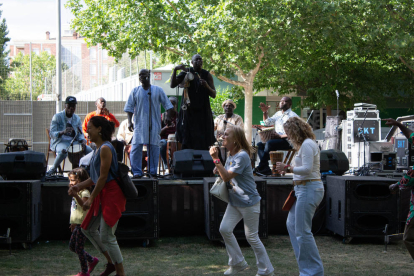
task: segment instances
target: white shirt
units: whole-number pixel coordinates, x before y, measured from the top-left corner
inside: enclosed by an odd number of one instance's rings
[[[286,135],[285,131],[284,130],[283,125],[289,118],[294,117],[299,117],[298,115],[289,108],[285,111],[284,112],[280,111],[276,112],[273,116],[265,120],[265,125],[268,126],[274,125],[275,127],[275,132],[279,134],[280,135]]]
[[[293,180],[302,180],[319,179],[321,178],[320,169],[320,152],[319,148],[317,144],[313,139],[308,138],[304,140],[304,141],[295,158],[295,165],[293,168]]]

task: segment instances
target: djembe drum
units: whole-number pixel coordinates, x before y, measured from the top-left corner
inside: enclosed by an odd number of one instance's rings
[[[279,151],[271,151],[270,153],[269,151],[270,158],[273,165],[272,170],[272,176],[281,176],[281,173],[277,170],[276,169],[276,163],[279,162],[283,162],[284,153]]]
[[[167,165],[169,172],[173,172],[173,160],[174,152],[181,150],[181,143],[177,142],[175,138],[175,134],[169,134],[168,136],[166,152]]]
[[[274,138],[276,133],[274,127],[267,127],[269,128],[264,128],[262,129],[258,132],[262,143],[265,143],[270,140]]]

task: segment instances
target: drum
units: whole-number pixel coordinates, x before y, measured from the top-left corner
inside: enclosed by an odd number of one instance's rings
[[[254,148],[253,146],[250,154],[250,156],[252,169],[256,168],[255,167],[255,163],[257,159],[258,149],[258,148],[256,145]]]
[[[167,165],[169,172],[171,173],[174,172],[170,169],[172,169],[174,152],[181,150],[181,143],[177,142],[179,141],[172,140],[168,140],[167,143],[166,153]],[[173,134],[172,134],[168,136],[169,139],[171,135],[173,135]],[[175,136],[174,134],[174,138],[175,140]]]
[[[262,143],[265,143],[273,138],[275,135],[276,134],[275,129],[274,127],[267,127],[269,128],[264,128],[262,129],[258,132]]]
[[[72,164],[72,169],[77,168],[79,167],[79,163],[81,158],[84,156],[84,152],[81,144],[73,144],[73,145],[69,147],[67,151],[68,153],[68,158],[69,160]]]
[[[279,151],[271,151],[270,153],[269,151],[270,159],[273,165],[272,170],[272,176],[281,176],[280,172],[277,170],[276,169],[276,163],[279,162],[283,162],[284,153]]]

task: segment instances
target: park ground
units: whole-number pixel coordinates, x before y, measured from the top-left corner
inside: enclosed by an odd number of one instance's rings
[[[220,242],[213,242],[202,236],[195,236],[191,237],[166,237],[151,241],[149,246],[143,247],[141,241],[119,241],[124,258],[124,264],[127,275],[222,275],[227,268],[227,255],[224,245]],[[401,240],[393,240],[388,246],[386,253],[382,239],[373,238],[367,239],[354,239],[348,244],[343,244],[340,236],[316,236],[316,240],[324,265],[326,275],[414,275],[414,263]],[[81,269],[76,255],[68,250],[68,241],[56,240],[40,240],[33,243],[32,249],[25,249],[19,244],[13,244],[11,256],[9,255],[8,246],[1,244],[0,249],[0,275],[75,275]],[[299,275],[291,244],[288,236],[271,236],[263,241],[275,269],[276,275]],[[240,241],[243,253],[250,267],[237,275],[255,275],[257,271],[254,254],[246,241]],[[101,260],[92,275],[99,275],[104,269],[104,257],[97,252],[88,241],[85,246],[87,251],[96,256]]]

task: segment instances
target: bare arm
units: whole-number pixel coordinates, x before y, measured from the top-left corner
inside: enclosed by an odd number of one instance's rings
[[[216,166],[216,168],[219,174],[225,183],[229,181],[238,175],[238,174],[231,171],[227,171],[221,163],[221,161],[219,164],[215,164]],[[219,159],[218,154],[218,150],[220,150],[216,147],[211,147],[210,150],[210,155],[211,155],[213,159]]]
[[[270,105],[266,106],[264,103],[260,103],[260,106],[259,106],[263,113],[263,121],[265,121],[268,117],[268,110],[270,107]]]
[[[128,127],[127,127],[132,133],[134,129],[134,127],[132,121],[132,119],[133,113],[129,112],[127,112],[128,122]]]
[[[389,126],[395,126],[399,127],[399,128],[406,138],[409,139],[413,131],[409,129],[401,123],[391,118],[387,118],[389,119],[382,119],[382,120],[387,122],[385,124]]]
[[[185,70],[186,66],[186,65],[181,64],[177,66],[173,69],[173,72],[171,76],[170,85],[171,88],[176,88],[174,87],[178,86],[181,81],[177,80],[177,78],[176,74],[177,70]]]
[[[217,97],[216,96],[216,92],[214,84],[214,81],[211,74],[209,72],[207,79],[207,81],[203,80],[201,80],[202,85],[203,85],[207,88],[209,92],[209,96],[213,98]]]

